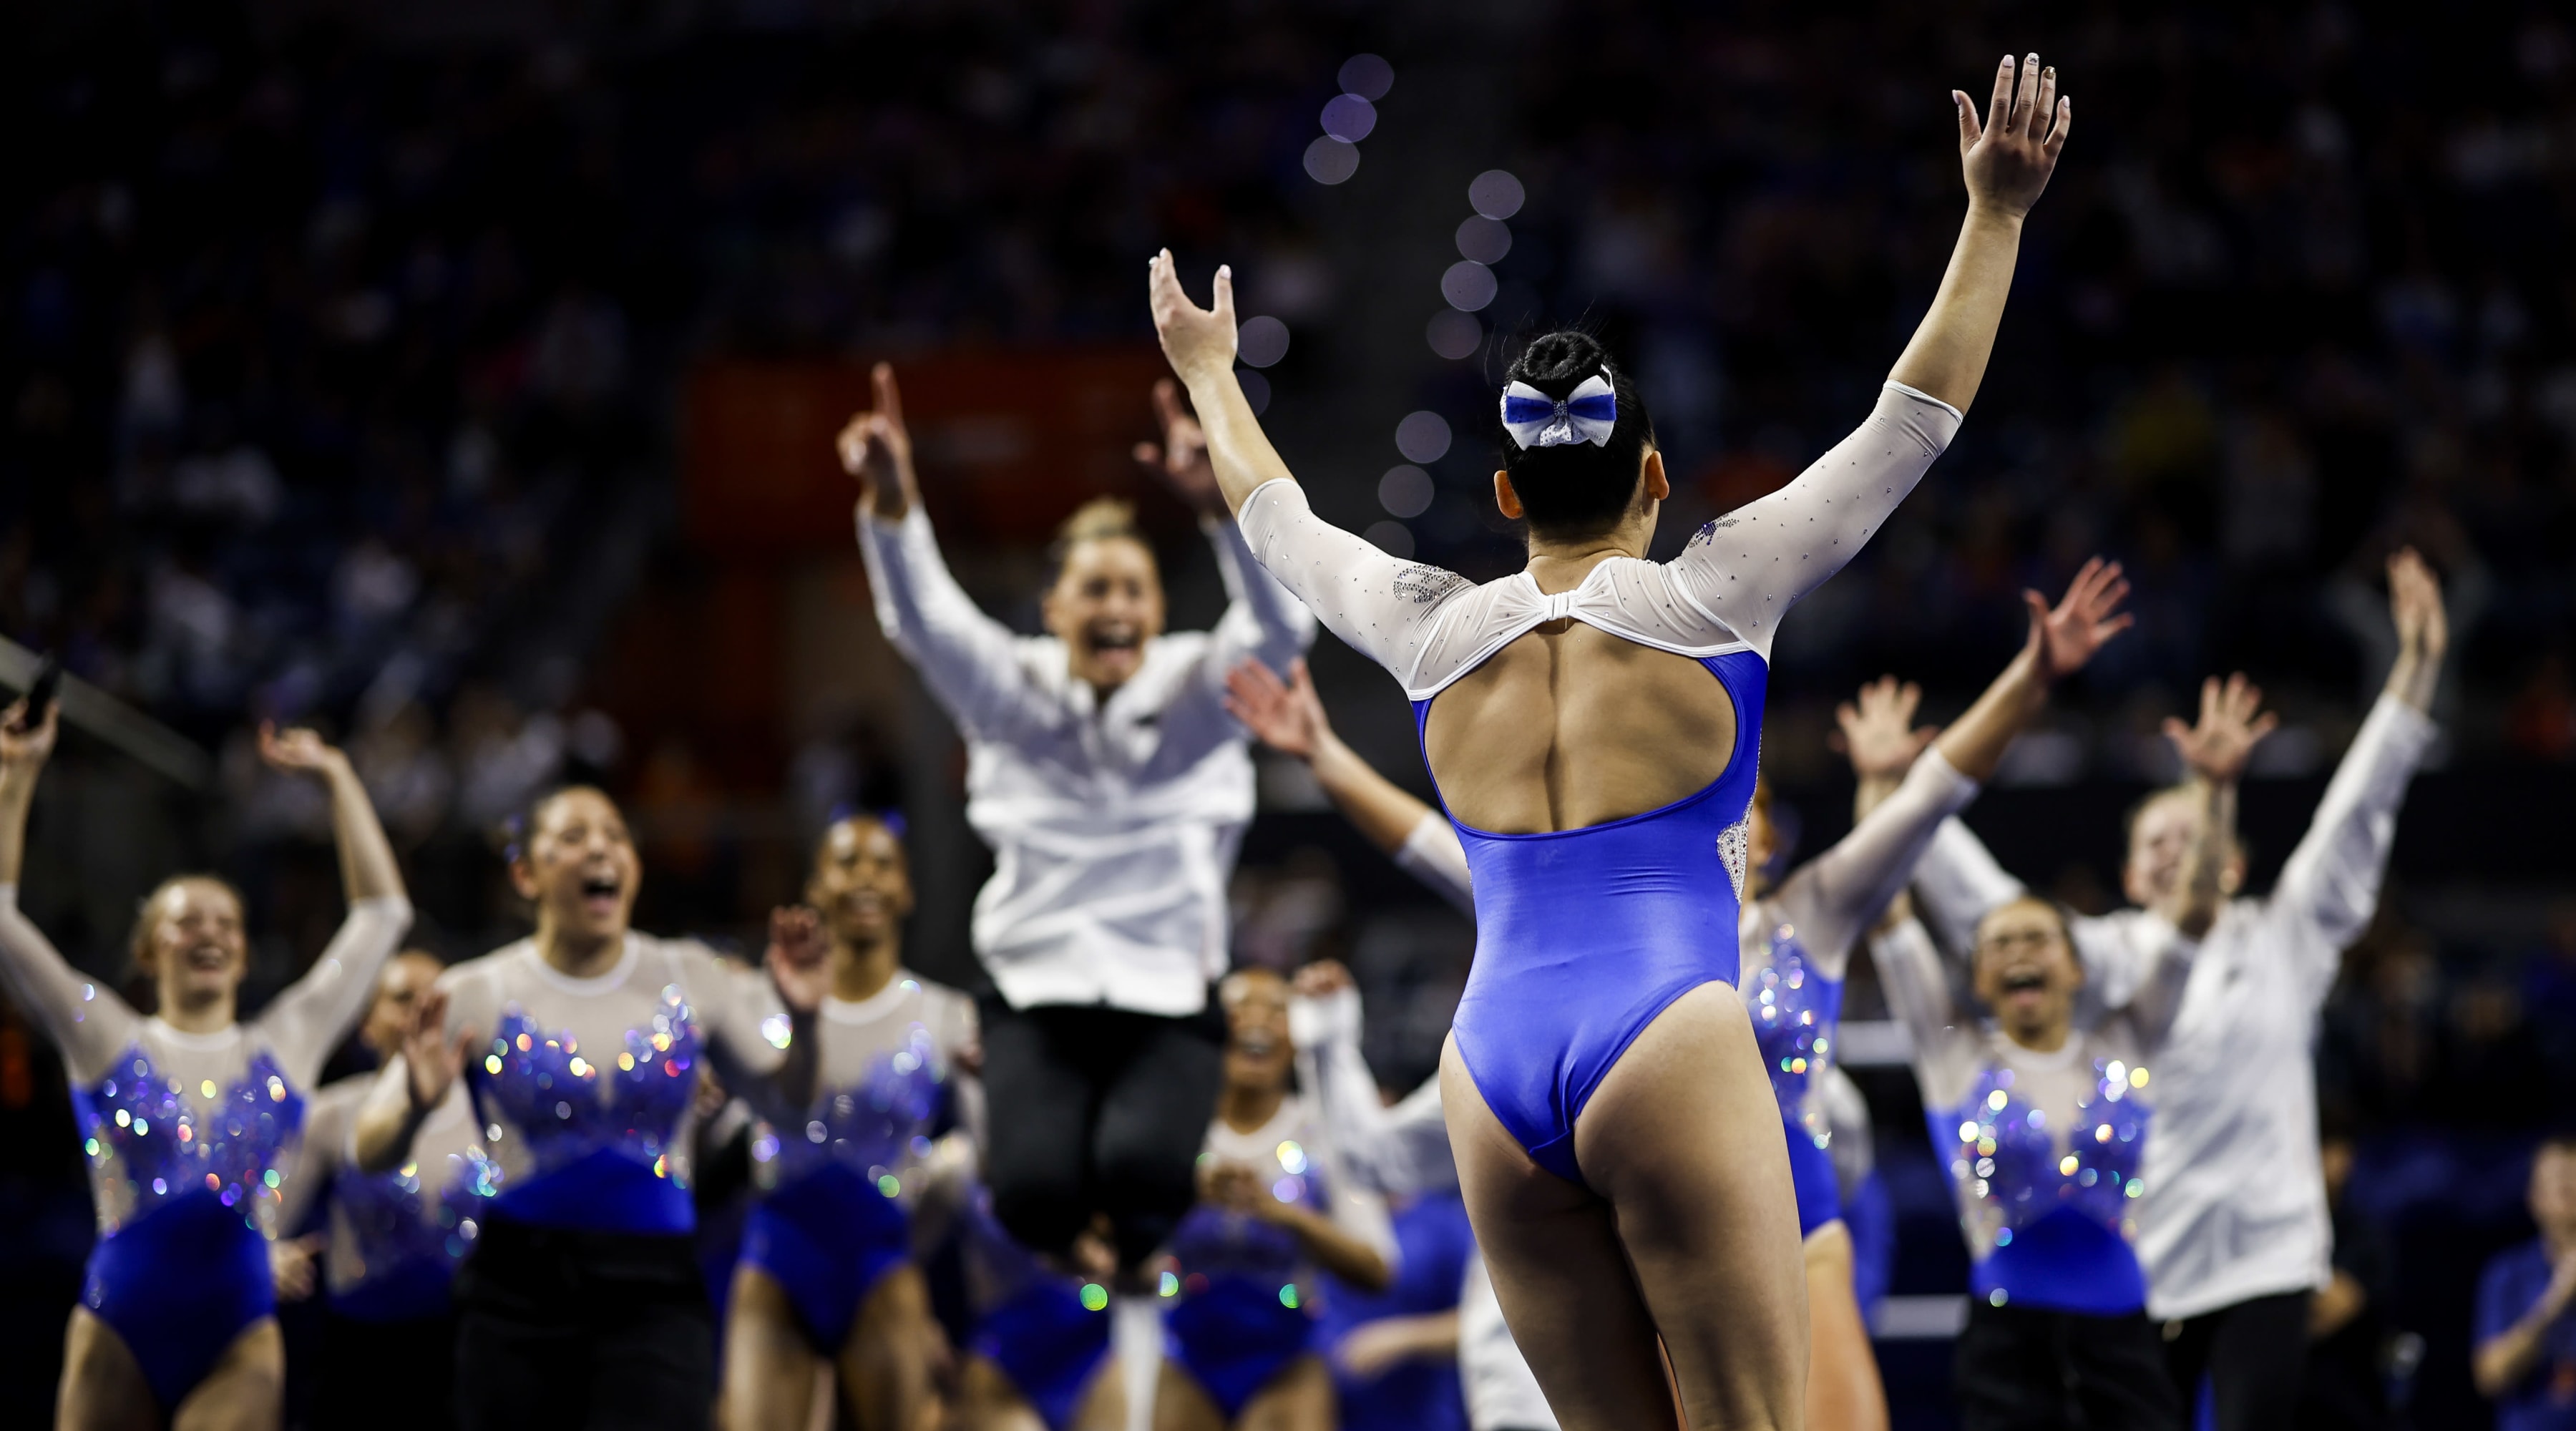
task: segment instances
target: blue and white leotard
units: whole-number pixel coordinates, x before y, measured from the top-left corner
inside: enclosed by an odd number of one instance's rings
[[[972,1000],[955,990],[900,973],[887,987],[864,1001],[825,1000],[816,1027],[821,1046],[817,1099],[802,1115],[777,1119],[753,1140],[756,1175],[765,1189],[746,1226],[741,1260],[780,1283],[815,1351],[837,1356],[868,1294],[885,1274],[914,1255],[908,1208],[921,1187],[916,1171],[931,1153],[933,1125],[952,1112],[955,1059],[976,1037]]]
[[[689,1190],[692,1107],[702,1059],[712,1059],[725,1086],[758,1108],[770,1101],[769,1079],[785,1062],[790,1023],[766,974],[723,961],[704,945],[629,932],[620,961],[597,978],[569,977],[546,963],[530,939],[452,967],[438,981],[448,995],[447,1033],[474,1028],[485,1041],[469,1051],[466,1072],[487,1157],[497,1166],[499,1191],[489,1209],[497,1217],[536,1227],[677,1237],[695,1229],[695,1214]],[[397,1056],[380,1075],[368,1098],[396,1103],[408,1097],[404,1064]]]
[[[1951,1172],[1972,1260],[1971,1294],[1990,1303],[2093,1315],[2123,1315],[2143,1310],[2147,1287],[2134,1246],[2138,1200],[2146,1190],[2138,1169],[2152,1120],[2152,1088],[2143,1041],[2125,1014],[2115,1010],[2097,1029],[2074,1031],[2058,1051],[2033,1051],[1978,1026],[1955,1007],[1939,956],[1919,921],[1910,919],[1872,941],[1873,959],[1892,1007],[1908,1027],[1933,1146]]]
[[[144,1016],[70,966],[18,908],[15,886],[0,886],[0,979],[63,1053],[89,1168],[100,1233],[88,1267],[82,1303],[124,1341],[165,1413],[174,1409],[241,1333],[275,1309],[266,1242],[279,1232],[286,1188],[297,1167],[307,1099],[325,1057],[363,1012],[380,970],[410,924],[411,908],[401,897],[358,901],[315,967],[252,1019],[212,1034],[193,1034]]]
[[[1250,1215],[1201,1204],[1186,1214],[1170,1245],[1173,1279],[1167,1282],[1167,1355],[1204,1388],[1229,1423],[1290,1363],[1314,1350],[1324,1285],[1293,1232]],[[1272,1197],[1321,1213],[1395,1262],[1393,1230],[1382,1198],[1341,1177],[1324,1124],[1304,1097],[1291,1094],[1268,1123],[1250,1132],[1239,1132],[1219,1118],[1209,1128],[1205,1156],[1251,1166]]]
[[[326,1086],[310,1102],[301,1165],[290,1184],[290,1205],[281,1226],[301,1224],[300,1199],[325,1197],[323,1282],[332,1311],[354,1321],[382,1323],[434,1318],[448,1313],[454,1272],[476,1243],[487,1208],[499,1191],[500,1169],[486,1154],[465,1084],[460,1080],[421,1121],[406,1163],[384,1173],[368,1174],[354,1167],[355,1118],[376,1077],[361,1073]]]
[[[992,1213],[990,1191],[979,1184],[969,1189],[959,1231],[975,1325],[968,1349],[1001,1371],[1050,1431],[1070,1431],[1096,1380],[1110,1367],[1113,1351],[1108,1288],[1052,1270],[1009,1235]]]
[[[1592,1092],[1634,1037],[1675,999],[1705,982],[1736,982],[1738,947],[1722,933],[1737,926],[1744,878],[1744,818],[1755,778],[1768,651],[1780,617],[1855,554],[1949,442],[1961,417],[1951,406],[1890,383],[1867,421],[1786,487],[1702,528],[1672,563],[1615,558],[1600,562],[1572,592],[1544,593],[1526,572],[1480,586],[1437,567],[1402,561],[1314,516],[1295,482],[1273,481],[1247,496],[1237,515],[1255,556],[1337,634],[1397,676],[1422,721],[1439,693],[1508,644],[1547,621],[1570,618],[1647,647],[1701,660],[1737,713],[1737,747],[1717,781],[1673,805],[1595,827],[1520,836],[1458,829],[1473,873],[1479,949],[1453,1030],[1463,1060],[1490,1108],[1537,1163],[1579,1183],[1573,1128]]]

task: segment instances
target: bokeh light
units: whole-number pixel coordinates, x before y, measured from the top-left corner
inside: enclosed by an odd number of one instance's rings
[[[1435,494],[1435,486],[1429,474],[1419,467],[1405,463],[1389,469],[1382,477],[1378,486],[1378,496],[1382,508],[1395,518],[1412,518],[1420,515],[1429,508]]]
[[[1382,57],[1369,53],[1362,53],[1347,60],[1340,69],[1336,78],[1342,90],[1370,101],[1380,100],[1391,90],[1395,77],[1392,65]]]
[[[1520,181],[1508,171],[1496,169],[1479,174],[1469,185],[1469,201],[1477,214],[1489,219],[1506,220],[1518,213],[1525,200],[1525,192]]]
[[[1472,260],[1463,260],[1450,266],[1441,277],[1441,290],[1444,298],[1455,308],[1467,312],[1479,311],[1493,301],[1498,285],[1492,271],[1483,264]]]
[[[1359,165],[1360,155],[1356,146],[1344,140],[1327,135],[1320,136],[1307,147],[1303,160],[1306,173],[1319,184],[1338,185],[1352,177]]]
[[[1322,110],[1321,125],[1328,135],[1353,143],[1365,139],[1377,124],[1376,107],[1367,99],[1355,94],[1344,93],[1329,101]]]
[[[1362,537],[1391,555],[1400,558],[1410,558],[1416,549],[1411,531],[1401,522],[1387,520],[1375,523],[1365,530]]]
[[[1395,437],[1397,449],[1410,463],[1425,464],[1436,461],[1448,451],[1452,438],[1449,424],[1438,413],[1423,410],[1411,413],[1399,422]]]
[[[1499,263],[1512,249],[1512,234],[1508,225],[1500,220],[1477,215],[1460,223],[1455,236],[1458,250],[1464,258],[1490,266]]]
[[[1243,363],[1256,368],[1266,368],[1274,365],[1286,357],[1290,344],[1290,334],[1286,325],[1275,317],[1261,315],[1245,320],[1238,329],[1238,356]]]
[[[1484,335],[1481,323],[1471,314],[1452,309],[1444,309],[1432,317],[1426,325],[1425,338],[1432,350],[1443,358],[1455,360],[1471,356],[1482,343]]]

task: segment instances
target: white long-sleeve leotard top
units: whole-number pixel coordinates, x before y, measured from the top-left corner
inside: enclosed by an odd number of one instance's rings
[[[1616,557],[1600,562],[1574,590],[1548,595],[1526,571],[1481,586],[1436,566],[1402,560],[1314,516],[1299,485],[1284,479],[1265,484],[1246,497],[1237,516],[1255,558],[1311,608],[1327,628],[1395,675],[1412,701],[1428,700],[1506,645],[1545,621],[1568,617],[1654,649],[1697,658],[1748,648],[1767,660],[1780,617],[1855,555],[1945,448],[1962,419],[1958,409],[1891,381],[1864,423],[1783,488],[1700,528],[1680,556],[1668,563]]]
[[[2383,695],[2363,723],[2269,896],[2231,900],[2195,947],[2181,943],[2165,920],[2136,909],[2070,921],[2089,981],[2170,1022],[2155,1071],[2159,1125],[2146,1150],[2138,1248],[2150,1282],[2149,1313],[2160,1320],[2192,1317],[2249,1299],[2325,1285],[2332,1233],[2319,1164],[2312,1043],[2317,1015],[2339,969],[2341,952],[2363,934],[2376,908],[2403,793],[2436,732],[2430,719],[2401,700]],[[2022,890],[1959,822],[1951,821],[1923,862],[1916,885],[1926,915],[1952,936]],[[2187,959],[2188,975],[2167,992],[2151,975],[2168,945]]]
[[[141,1013],[68,963],[18,906],[16,885],[0,885],[0,981],[61,1052],[74,1094],[101,1233],[107,1236],[171,1198],[210,1189],[265,1234],[276,1235],[284,1182],[295,1170],[305,1111],[323,1062],[365,1010],[380,970],[410,926],[412,905],[400,896],[358,900],[315,965],[252,1018],[212,1034],[193,1034]]]
[[[1138,673],[1106,699],[1069,674],[1065,644],[1054,637],[1023,637],[983,613],[947,571],[926,515],[917,506],[901,523],[877,524],[862,507],[858,533],[880,625],[958,726],[969,748],[967,817],[995,854],[995,871],[975,902],[972,931],[975,953],[1013,1007],[1100,1004],[1164,1016],[1196,1013],[1228,958],[1227,880],[1255,801],[1247,732],[1224,709],[1225,674],[1248,656],[1283,671],[1312,641],[1314,621],[1283,589],[1249,564],[1233,523],[1205,523],[1232,604],[1212,631],[1165,634],[1148,641]]]

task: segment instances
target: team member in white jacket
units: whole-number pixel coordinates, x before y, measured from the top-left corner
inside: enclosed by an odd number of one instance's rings
[[[2145,1154],[2137,1246],[2147,1273],[2150,1315],[2165,1322],[2169,1366],[2189,1402],[2205,1374],[2212,1383],[2219,1431],[2285,1426],[2292,1418],[2304,1359],[2308,1296],[2328,1281],[2330,1228],[2320,1168],[2311,1048],[2316,1020],[2345,948],[2362,934],[2375,911],[2403,791],[2436,732],[2427,714],[2448,637],[2438,583],[2415,552],[2403,549],[2388,561],[2392,613],[2401,654],[2269,897],[2231,899],[2200,943],[2156,1071],[2157,1128]],[[2154,795],[2132,816],[2124,889],[2134,908],[2070,923],[2090,983],[2115,1004],[2136,988],[2154,956],[2162,923],[2146,911],[2169,894],[2196,831],[2197,808],[2177,790]],[[2022,891],[1955,819],[1944,829],[1916,875],[1923,906],[1949,938]],[[2224,887],[2232,892],[2244,875],[2241,853],[2229,858]]]
[[[1156,390],[1166,441],[1138,453],[1198,509],[1233,603],[1211,632],[1165,634],[1165,604],[1153,553],[1123,503],[1092,502],[1063,529],[1057,578],[1043,600],[1047,636],[1020,637],[979,610],[946,570],[922,505],[893,374],[878,366],[875,410],[855,416],[840,437],[840,457],[861,485],[857,528],[880,623],[954,721],[969,746],[967,817],[995,852],[996,870],[976,902],[972,941],[993,988],[980,1009],[990,1121],[987,1175],[999,1221],[1030,1248],[1059,1253],[1105,1213],[1123,1263],[1132,1267],[1164,1241],[1194,1198],[1193,1164],[1217,1098],[1224,1027],[1208,997],[1228,958],[1226,882],[1255,799],[1245,734],[1223,707],[1225,672],[1247,656],[1283,667],[1312,641],[1314,618],[1252,561],[1222,504],[1199,431],[1167,383]]]

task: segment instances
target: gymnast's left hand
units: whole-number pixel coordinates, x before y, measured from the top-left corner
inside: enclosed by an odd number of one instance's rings
[[[1149,306],[1166,359],[1183,384],[1192,386],[1230,372],[1236,355],[1237,324],[1230,266],[1219,266],[1214,277],[1211,308],[1197,308],[1182,288],[1171,251],[1163,249],[1149,262]]]
[[[1973,210],[1982,209],[2016,221],[2029,211],[2047,185],[2072,126],[2072,100],[2059,94],[2054,66],[2042,67],[2035,51],[2018,62],[2008,54],[1999,65],[1990,104],[1982,120],[1967,93],[1953,90],[1963,171]]]
[[[348,768],[347,758],[340,750],[326,743],[312,730],[300,727],[279,731],[273,723],[263,722],[258,733],[259,751],[264,761],[273,768],[282,771],[334,775]]]

